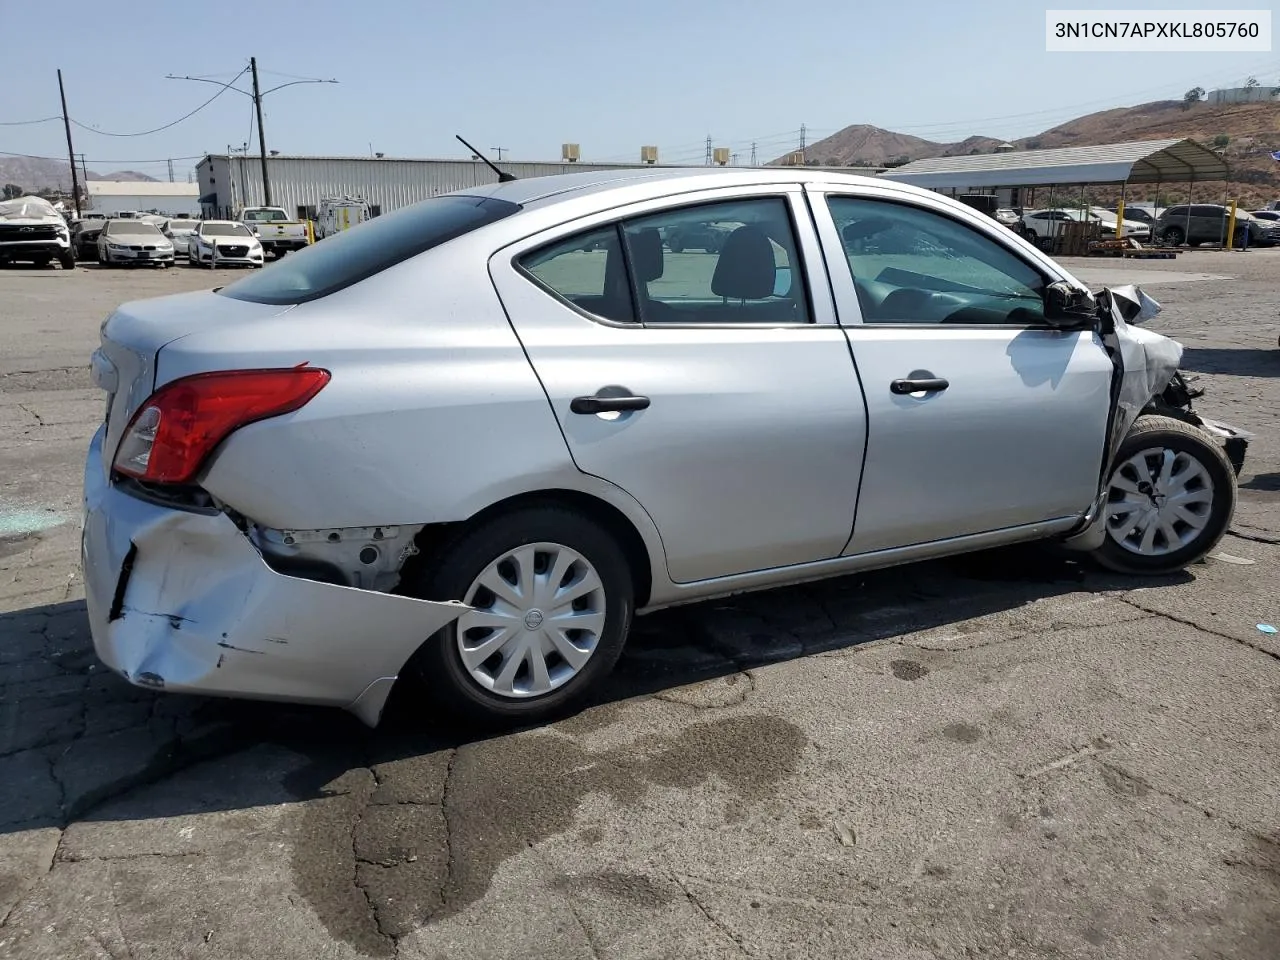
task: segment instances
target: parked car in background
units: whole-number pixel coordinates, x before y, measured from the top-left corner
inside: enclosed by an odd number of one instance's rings
[[[1138,219],[1131,219],[1127,210],[1122,223],[1122,230],[1120,236],[1124,238],[1132,238],[1140,242],[1148,242],[1152,236],[1151,224]],[[1116,212],[1102,207],[1090,207],[1089,211],[1091,215],[1101,226],[1105,235],[1109,238],[1115,238],[1117,222]]]
[[[1226,237],[1230,214],[1229,207],[1215,204],[1182,204],[1168,207],[1156,221],[1155,234],[1165,244],[1175,246],[1186,244],[1194,246],[1205,243],[1222,243]],[[1271,246],[1280,241],[1280,225],[1254,218],[1249,212],[1237,210],[1233,245],[1239,247],[1247,241],[1250,246]]]
[[[1260,210],[1251,212],[1253,217],[1262,220],[1274,222],[1280,222],[1280,210]]]
[[[207,266],[211,269],[220,266],[234,266],[262,267],[265,259],[263,249],[258,239],[245,224],[234,221],[205,220],[188,237],[188,262],[190,266]]]
[[[41,197],[28,195],[0,202],[0,263],[13,262],[27,262],[38,268],[46,267],[55,260],[65,269],[74,269],[76,261],[70,242],[70,229],[66,221],[49,201]]]
[[[340,704],[375,724],[397,678],[429,684],[431,695],[408,699],[460,720],[534,723],[591,694],[620,658],[634,612],[1028,540],[1058,540],[1128,574],[1165,575],[1205,557],[1229,528],[1235,502],[1237,463],[1224,452],[1226,427],[1199,418],[1176,390],[1180,345],[1135,325],[1157,308],[1133,288],[1092,293],[1060,265],[984,215],[928,190],[835,172],[780,168],[578,173],[488,184],[422,201],[356,227],[221,288],[122,305],[106,319],[91,367],[109,407],[85,460],[82,556],[88,617],[97,654],[110,669],[148,689]],[[736,224],[710,254],[672,258],[661,240],[711,224]]]
[[[1124,209],[1124,220],[1150,226],[1155,223],[1155,216],[1143,207],[1126,205]],[[1095,212],[1104,212],[1110,214],[1112,219],[1118,211],[1118,207],[1094,207]]]
[[[96,261],[98,257],[97,243],[100,233],[108,221],[104,218],[84,218],[70,221],[70,240],[74,256],[79,261]]]
[[[172,267],[174,260],[174,246],[154,224],[140,220],[112,220],[107,221],[98,237],[98,262],[104,266],[151,266]]]
[[[176,256],[189,257],[189,243],[191,237],[199,227],[201,220],[194,218],[174,218],[165,221],[161,228],[162,233],[173,243]]]
[[[674,253],[681,253],[687,250],[696,249],[709,253],[718,253],[733,227],[711,222],[700,222],[675,225],[665,230],[662,235],[663,243]]]
[[[239,218],[256,236],[264,250],[278,257],[292,251],[301,249],[310,243],[310,233],[307,223],[289,216],[282,207],[245,207]]]
[[[994,218],[1003,225],[1007,227],[1012,227],[1021,221],[1021,217],[1017,211],[1010,208],[997,208],[994,214]]]
[[[315,230],[316,240],[339,234],[372,218],[372,209],[370,204],[361,197],[344,196],[321,199],[317,209]]]

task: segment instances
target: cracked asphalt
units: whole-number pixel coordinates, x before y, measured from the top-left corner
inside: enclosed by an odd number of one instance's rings
[[[1280,529],[1280,250],[1242,254],[1190,252],[1169,263],[1071,262],[1090,283],[1135,278],[1166,307],[1152,325],[1187,344],[1184,366],[1207,390],[1201,411],[1255,431],[1233,530],[1208,562],[1162,582],[1118,577],[1039,549],[1006,550],[715,602],[641,618],[619,669],[589,708],[562,723],[501,736],[466,738],[417,725],[409,696],[397,697],[382,729],[370,732],[342,712],[154,694],[127,686],[96,664],[85,622],[78,566],[79,479],[84,448],[103,411],[85,368],[102,318],[121,299],[218,284],[218,272],[0,271],[0,958],[783,958],[1280,958],[1280,638],[1256,628],[1275,621]]]

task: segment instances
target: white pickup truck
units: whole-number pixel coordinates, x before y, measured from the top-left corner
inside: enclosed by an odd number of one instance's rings
[[[309,226],[304,222],[291,218],[283,208],[276,207],[256,206],[243,208],[239,218],[258,238],[264,250],[280,256],[289,251],[301,249],[310,243]]]

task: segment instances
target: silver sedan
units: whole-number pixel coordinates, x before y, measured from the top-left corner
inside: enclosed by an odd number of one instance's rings
[[[567,709],[615,666],[635,614],[690,601],[1030,540],[1058,540],[1128,574],[1166,574],[1204,557],[1229,526],[1246,434],[1197,416],[1176,370],[1182,347],[1137,325],[1159,307],[1134,287],[1092,294],[1060,266],[994,220],[940,195],[875,179],[790,169],[589,173],[502,183],[438,197],[370,221],[219,289],[126,304],[108,318],[91,368],[109,403],[86,460],[83,558],[91,629],[100,659],[131,682],[158,689],[336,704],[375,724],[396,681],[422,682],[452,716],[530,722]],[[670,250],[662,239],[713,223],[724,238],[709,249]]]

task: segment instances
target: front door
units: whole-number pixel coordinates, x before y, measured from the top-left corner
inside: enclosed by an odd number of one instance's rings
[[[941,204],[895,202],[875,197],[828,193],[825,206],[815,197],[819,227],[831,272],[839,317],[846,330],[867,398],[869,438],[854,533],[845,553],[856,554],[1044,523],[1083,514],[1096,496],[1110,403],[1111,361],[1093,331],[1057,331],[1044,323],[1043,292],[1047,279],[1042,269],[999,234],[998,224],[985,231],[950,214]]]
[[[799,188],[715,194],[716,201],[650,204],[581,226],[558,228],[495,256],[490,267],[504,307],[546,391],[578,469],[616,484],[636,499],[651,516],[662,538],[670,578],[683,583],[838,556],[850,536],[865,439],[865,421],[858,380],[832,306],[819,256],[802,258],[800,250],[816,251],[816,237]],[[698,232],[707,245],[673,254],[667,240]]]

